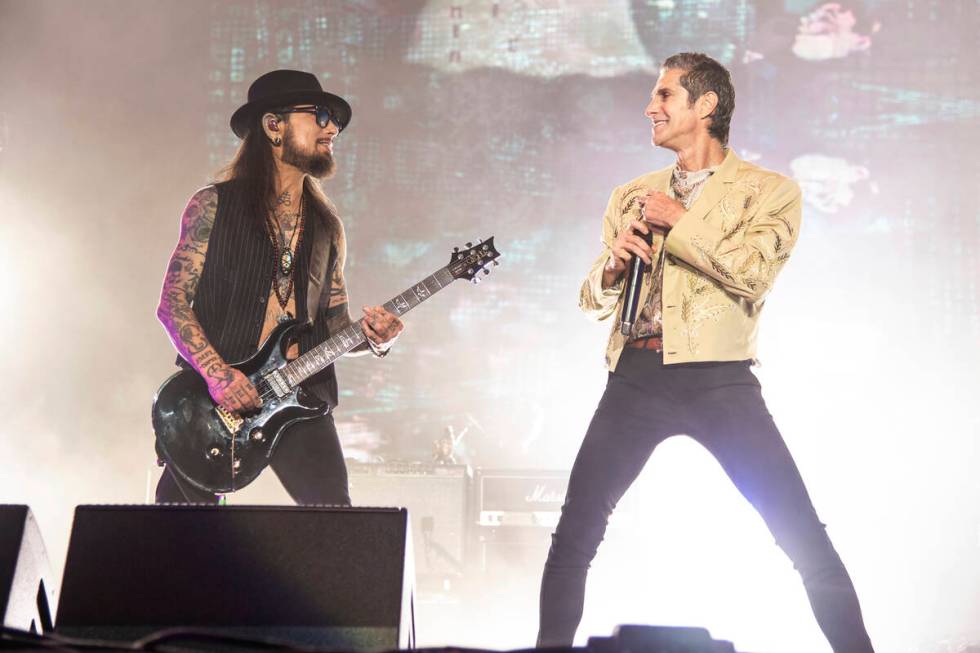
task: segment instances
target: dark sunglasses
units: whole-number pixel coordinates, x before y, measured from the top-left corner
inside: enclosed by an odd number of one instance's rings
[[[324,128],[332,121],[337,126],[338,131],[342,131],[346,127],[346,123],[341,121],[338,116],[333,113],[329,107],[323,106],[314,106],[312,107],[286,108],[278,110],[277,113],[287,114],[290,113],[305,113],[314,114],[319,127]]]

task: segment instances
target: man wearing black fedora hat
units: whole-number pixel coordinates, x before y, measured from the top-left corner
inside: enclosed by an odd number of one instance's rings
[[[295,318],[308,324],[286,355],[293,359],[351,323],[343,271],[346,249],[343,225],[316,180],[332,176],[335,168],[333,153],[335,139],[351,121],[351,108],[343,98],[324,91],[314,74],[280,69],[257,78],[248,89],[248,100],[231,118],[231,130],[243,140],[235,157],[222,174],[222,181],[197,191],[183,212],[179,241],[169,262],[157,314],[180,355],[177,364],[195,369],[203,378],[214,401],[234,413],[258,408],[261,400],[247,377],[228,364],[250,357],[281,320]],[[293,499],[299,503],[349,505],[347,474],[332,417],[328,415],[290,425],[276,446],[271,465]],[[403,327],[398,318],[379,307],[365,307],[362,326],[368,343],[355,352],[384,356]],[[218,499],[165,470],[156,489],[157,502],[214,502]],[[334,406],[338,397],[336,377],[332,365],[303,384],[303,389]]]

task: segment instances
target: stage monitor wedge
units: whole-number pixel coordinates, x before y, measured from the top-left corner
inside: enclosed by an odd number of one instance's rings
[[[79,506],[75,513],[56,623],[59,634],[129,642],[167,628],[207,629],[240,637],[271,639],[315,647],[364,651],[403,648],[415,643],[411,617],[413,577],[409,520],[406,510],[366,508],[163,505],[155,506]]]
[[[52,630],[51,616],[56,607],[56,590],[53,584],[47,554],[37,524],[29,507],[25,505],[0,505],[0,616],[3,626],[31,632],[46,633]]]

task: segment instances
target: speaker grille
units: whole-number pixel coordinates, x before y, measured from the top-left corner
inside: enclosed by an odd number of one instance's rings
[[[411,585],[411,565],[405,566],[408,523],[406,511],[300,507],[203,506],[80,506],[75,513],[57,622],[58,632],[130,638],[164,627],[199,627],[235,629],[242,634],[268,633],[302,642],[368,648],[398,647],[407,635],[406,613]]]

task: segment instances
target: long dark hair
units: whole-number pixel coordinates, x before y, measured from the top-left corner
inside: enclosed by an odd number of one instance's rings
[[[263,113],[253,117],[250,127],[232,160],[215,176],[218,182],[240,182],[242,192],[254,218],[260,222],[264,228],[276,201],[276,167],[271,143],[260,126]],[[330,229],[336,228],[339,219],[332,203],[324,193],[318,181],[307,174],[304,178],[304,192],[308,208],[321,219],[323,225]],[[283,118],[288,114],[279,115],[281,124],[287,121]]]

